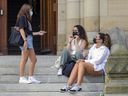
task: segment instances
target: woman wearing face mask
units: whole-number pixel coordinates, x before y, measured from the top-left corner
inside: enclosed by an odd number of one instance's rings
[[[90,48],[87,60],[81,59],[78,60],[75,65],[68,80],[66,87],[65,85],[61,90],[60,88],[61,92],[69,91],[72,92],[77,92],[82,90],[81,85],[84,75],[88,75],[97,76],[104,74],[105,70],[104,68],[107,61],[108,57],[110,53],[110,51],[109,51],[111,47],[111,39],[109,35],[107,34],[102,33],[98,33],[95,39],[94,38],[95,43],[94,41],[95,44]]]
[[[33,46],[33,35],[42,35],[46,32],[45,31],[33,32],[32,31],[31,21],[33,13],[32,11],[32,7],[28,4],[24,4],[21,8],[17,16],[17,19],[16,26],[19,27],[19,30],[21,34],[21,39],[19,43],[20,48],[22,52],[21,53],[21,59],[19,67],[19,73],[20,77],[19,79],[19,83],[40,83],[40,81],[36,80],[33,75],[36,62],[37,62],[37,60]],[[28,79],[24,77],[25,66],[27,62],[28,58],[29,58],[31,62],[29,66],[29,75]]]
[[[84,58],[83,54],[83,50],[88,48],[88,44],[89,46],[88,41],[88,40],[86,32],[82,26],[80,25],[76,25],[73,27],[73,31],[72,36],[69,36],[68,44],[67,44],[66,48],[64,48],[62,53],[61,56],[60,64],[61,64],[59,69],[57,75],[60,76],[62,75],[62,71],[64,64],[68,63],[70,61],[75,60],[82,59]]]

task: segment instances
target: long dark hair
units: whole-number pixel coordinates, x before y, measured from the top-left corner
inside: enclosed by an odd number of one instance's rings
[[[84,39],[86,41],[86,45],[85,48],[87,48],[89,44],[86,31],[85,30],[81,25],[75,25],[74,28],[75,26],[78,30],[80,39]]]
[[[111,49],[111,39],[109,35],[110,34],[105,33],[107,34],[102,33],[98,33],[100,38],[100,40],[101,38],[103,42],[102,42],[105,46],[109,48],[110,51]]]
[[[106,33],[105,35],[105,39],[104,43],[106,46],[107,47],[111,50],[111,44],[112,46],[111,42],[111,38],[110,35]]]
[[[17,20],[18,20],[20,16],[25,16],[28,21],[31,21],[31,17],[29,13],[30,9],[32,9],[32,6],[28,4],[23,4],[22,7],[21,7],[19,12],[17,16]]]

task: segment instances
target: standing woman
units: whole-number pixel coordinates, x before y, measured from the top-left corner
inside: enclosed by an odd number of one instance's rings
[[[26,84],[33,83],[41,83],[41,81],[36,80],[33,75],[36,62],[37,62],[37,60],[33,46],[33,35],[42,35],[46,32],[45,31],[33,32],[32,31],[31,21],[33,13],[31,5],[27,4],[24,4],[21,8],[17,16],[17,19],[16,26],[20,28],[19,29],[21,35],[21,39],[19,43],[19,44],[21,51],[21,59],[19,67],[19,73],[20,77],[19,79],[19,83],[28,83]],[[25,66],[27,62],[28,58],[29,58],[31,62],[29,66],[29,75],[28,79],[24,77]]]

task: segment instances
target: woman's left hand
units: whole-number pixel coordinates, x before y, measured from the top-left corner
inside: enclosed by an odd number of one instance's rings
[[[38,35],[43,35],[48,32],[45,31],[40,31],[39,30]]]

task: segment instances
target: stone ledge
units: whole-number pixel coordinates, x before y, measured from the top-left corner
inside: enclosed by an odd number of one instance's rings
[[[119,94],[124,93],[126,93],[124,94],[128,93],[128,82],[120,82],[122,83],[117,82],[115,83],[111,83],[105,84],[105,89],[106,87],[105,93],[108,94],[112,94],[117,93],[115,94],[121,93]]]

